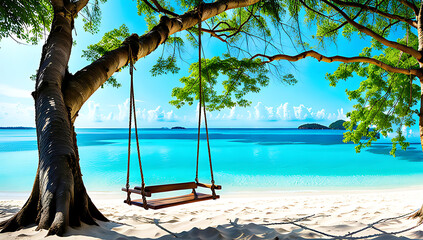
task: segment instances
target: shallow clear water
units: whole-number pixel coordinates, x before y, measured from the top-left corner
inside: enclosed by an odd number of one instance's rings
[[[264,129],[210,129],[214,175],[217,183],[223,185],[226,191],[244,191],[253,189],[272,190],[309,190],[343,188],[362,188],[401,187],[423,185],[423,153],[417,140],[407,151],[398,151],[396,159],[389,155],[390,145],[388,141],[384,140],[359,154],[355,154],[354,145],[342,143],[342,131],[330,130]],[[180,130],[140,129],[142,163],[147,185],[187,181],[192,181],[195,176],[196,146],[196,129]],[[127,129],[78,129],[78,141],[81,160],[81,165],[84,181],[89,191],[118,191],[125,185],[127,161]],[[37,147],[35,130],[0,130],[0,191],[27,191],[31,190],[37,167]],[[210,171],[208,163],[206,142],[202,134],[200,165],[200,180],[210,182]],[[140,178],[135,145],[133,145],[131,163],[131,186],[139,185]]]

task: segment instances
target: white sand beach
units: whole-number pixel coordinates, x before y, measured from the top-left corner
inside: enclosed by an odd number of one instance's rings
[[[328,239],[334,236],[343,236],[367,227],[364,231],[351,235],[353,237],[360,237],[372,235],[376,239],[423,239],[423,225],[397,235],[393,235],[388,233],[405,230],[416,225],[418,221],[408,219],[404,217],[400,218],[380,221],[387,218],[397,217],[417,209],[423,204],[423,190],[413,189],[370,190],[350,191],[271,192],[254,192],[229,195],[223,194],[219,200],[195,203],[159,210],[147,210],[134,206],[129,206],[123,203],[124,193],[90,193],[94,202],[111,222],[98,222],[100,226],[92,226],[84,225],[78,228],[70,228],[64,237],[71,239],[207,239]],[[35,231],[35,225],[16,232],[0,234],[0,239],[55,239],[60,237],[52,236],[45,238],[47,231]],[[5,220],[17,212],[25,200],[22,195],[18,195],[21,200],[0,200],[0,220]],[[296,224],[268,224],[294,221]],[[328,234],[326,236],[310,230],[309,228]],[[372,228],[368,225],[381,221]],[[2,198],[14,196],[2,194]]]

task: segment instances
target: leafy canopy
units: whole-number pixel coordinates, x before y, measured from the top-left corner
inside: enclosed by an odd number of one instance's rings
[[[344,141],[357,143],[356,149],[358,153],[363,147],[367,147],[377,140],[377,132],[386,137],[390,133],[394,133],[391,155],[395,155],[398,144],[403,150],[409,146],[402,131],[403,127],[411,127],[416,123],[415,118],[419,116],[416,109],[420,96],[420,87],[414,83],[417,77],[386,71],[374,65],[366,63],[342,63],[335,72],[327,74],[327,78],[332,86],[336,86],[340,80],[346,80],[356,77],[362,79],[358,88],[354,90],[346,90],[349,99],[356,103],[347,115],[351,119],[344,124],[348,131],[344,136]],[[354,33],[364,40],[368,40],[368,45],[362,49],[359,56],[377,59],[391,66],[407,69],[419,69],[418,61],[409,55],[397,49],[385,46],[374,38],[369,37],[361,30],[348,23],[344,17],[332,6],[320,0],[303,0],[303,9],[296,8],[292,9],[291,14],[296,15],[303,13],[305,23],[316,27],[316,33],[311,37],[317,41],[315,48],[323,48],[332,43],[336,43],[340,37],[351,41]],[[354,21],[384,38],[397,38],[395,42],[417,49],[418,41],[415,28],[402,21],[390,19],[385,16],[370,11],[368,7],[373,7],[384,13],[400,16],[405,19],[415,19],[415,13],[399,1],[391,0],[358,0],[353,2],[366,7],[352,7],[344,4],[347,2],[333,0],[329,2],[343,11]]]
[[[0,40],[6,37],[10,37],[19,42],[20,41],[33,44],[37,44],[39,40],[43,38],[44,35],[49,32],[50,25],[52,20],[52,9],[49,0],[27,0],[23,1],[9,0],[2,0],[0,3]]]
[[[274,0],[265,0],[248,7],[235,9],[222,13],[202,23],[202,33],[203,39],[208,35],[207,30],[216,32],[210,40],[224,45],[227,51],[220,56],[202,56],[202,82],[204,98],[210,110],[219,110],[226,107],[239,106],[243,107],[248,106],[252,103],[248,99],[248,93],[258,93],[261,88],[269,84],[269,65],[263,65],[260,59],[252,59],[252,53],[259,49],[277,49],[274,43],[272,30],[276,27],[290,27],[281,23],[285,13],[285,6],[282,1]],[[178,66],[181,60],[184,61],[184,54],[187,47],[198,49],[198,42],[199,28],[195,26],[182,33],[171,35],[162,46],[163,50],[151,70],[151,75],[156,76],[170,73],[175,74],[182,69]],[[147,22],[148,31],[158,24],[160,19],[164,15],[182,14],[198,7],[201,1],[195,0],[184,0],[170,1],[158,0],[160,7],[167,10],[158,12],[153,9],[158,7],[150,1],[137,0],[137,13]],[[173,100],[169,102],[179,108],[187,104],[192,105],[199,97],[199,79],[198,62],[194,60],[189,66],[189,75],[178,80],[182,83],[182,87],[175,87],[172,92]],[[100,42],[89,46],[83,56],[89,60],[93,61],[110,50],[126,37],[129,33],[119,28],[106,33]],[[297,80],[291,75],[278,74],[279,69],[275,68],[281,81],[287,84],[295,84]]]

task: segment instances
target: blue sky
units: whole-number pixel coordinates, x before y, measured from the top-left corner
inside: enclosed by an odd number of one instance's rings
[[[352,109],[353,103],[348,100],[345,92],[346,88],[353,89],[357,87],[360,79],[356,78],[341,83],[335,88],[329,86],[329,82],[325,79],[325,74],[336,69],[339,63],[320,63],[312,58],[295,63],[296,69],[286,62],[282,64],[284,73],[293,73],[299,81],[295,86],[288,86],[271,77],[270,84],[259,93],[248,95],[253,104],[246,108],[237,107],[216,112],[208,113],[209,127],[294,127],[307,122],[315,122],[327,125],[336,120],[345,118],[345,114]],[[41,50],[41,45],[33,46],[18,44],[10,39],[3,39],[0,43],[0,70],[1,74],[0,85],[0,126],[34,126],[34,112],[33,101],[30,93],[34,87],[34,82],[29,79],[38,67]],[[181,76],[188,75],[188,65],[182,62],[178,63],[181,69],[180,74],[152,77],[149,71],[162,51],[160,46],[155,52],[135,64],[135,94],[140,127],[168,127],[175,126],[196,127],[196,106],[186,106],[178,110],[169,104],[172,87],[180,85],[178,80]],[[129,73],[125,70],[115,75],[122,87],[117,89],[110,87],[99,89],[85,104],[76,123],[77,127],[127,127],[128,119]],[[131,33],[143,34],[147,29],[143,18],[137,15],[134,1],[125,1],[125,5],[118,0],[110,0],[102,6],[103,18],[100,32],[94,36],[83,31],[80,19],[76,21],[76,30],[73,34],[77,44],[73,49],[69,65],[70,72],[75,72],[90,63],[80,57],[87,45],[98,42],[104,33],[118,27],[124,23],[129,27]],[[355,56],[367,42],[354,37],[352,42],[341,41],[335,46],[330,45],[323,53],[330,55],[338,55]],[[210,58],[221,54],[222,45],[219,41],[206,35],[203,39],[206,58]],[[196,49],[188,47],[186,55],[189,62],[197,60]],[[291,53],[296,53],[288,46],[284,51]],[[307,31],[308,27],[303,25],[303,30]]]

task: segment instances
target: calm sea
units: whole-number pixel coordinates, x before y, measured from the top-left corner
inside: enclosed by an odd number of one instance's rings
[[[416,186],[423,184],[423,155],[418,139],[414,139],[407,151],[398,151],[396,158],[389,155],[390,147],[389,140],[384,139],[358,154],[354,151],[354,145],[342,143],[342,131],[330,130],[263,129],[211,129],[210,133],[214,174],[216,183],[223,185],[225,191],[271,190],[275,191],[343,189],[383,188]],[[146,183],[150,185],[195,180],[196,147],[196,129],[175,130],[161,129],[140,129],[141,156]],[[83,179],[88,191],[119,191],[125,184],[126,177],[128,129],[77,129]],[[37,147],[35,129],[23,130],[0,130],[0,191],[30,191],[37,168]],[[200,180],[210,182],[210,171],[208,163],[206,142],[202,134],[200,165]],[[139,185],[140,177],[135,145],[132,146],[131,185]]]

